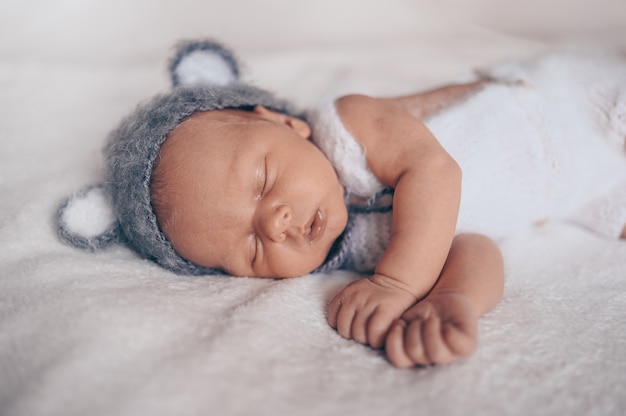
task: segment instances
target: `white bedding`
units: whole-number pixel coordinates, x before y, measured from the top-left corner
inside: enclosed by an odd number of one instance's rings
[[[523,57],[571,41],[626,48],[626,7],[622,1],[467,1],[403,0],[229,1],[5,0],[0,1],[0,415],[349,415],[458,414],[617,415],[626,413],[626,243],[600,240],[580,230],[553,223],[501,243],[506,260],[506,286],[502,302],[481,320],[479,348],[473,357],[445,367],[395,370],[379,352],[341,338],[325,323],[325,305],[342,286],[358,276],[346,272],[281,281],[219,277],[187,278],[173,275],[119,247],[99,254],[84,253],[61,243],[55,234],[54,215],[60,200],[73,191],[100,178],[100,149],[108,130],[139,101],[169,87],[164,64],[171,45],[181,37],[217,37],[232,46],[246,63],[245,78],[307,106],[329,93],[356,92],[385,95],[406,92],[448,81],[474,68],[512,57]]]

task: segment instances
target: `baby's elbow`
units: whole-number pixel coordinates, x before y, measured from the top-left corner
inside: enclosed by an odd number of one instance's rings
[[[452,184],[460,186],[462,181],[462,171],[461,167],[455,159],[445,152],[444,154],[434,160],[433,159],[434,168],[437,172],[448,180]]]
[[[450,165],[450,169],[455,180],[459,187],[461,186],[463,173],[461,167],[456,160],[451,157],[450,160],[451,160]]]

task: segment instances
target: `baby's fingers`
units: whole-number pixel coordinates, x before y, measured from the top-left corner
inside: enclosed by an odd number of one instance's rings
[[[401,319],[397,319],[391,327],[387,335],[385,342],[385,349],[387,357],[393,366],[400,369],[413,367],[415,363],[407,354],[405,350],[405,340],[404,340],[407,323]]]
[[[414,364],[415,365],[427,366],[431,363],[426,355],[424,340],[423,338],[424,334],[423,328],[425,324],[425,320],[419,319],[409,321],[405,330],[404,341],[404,348],[407,355]]]
[[[444,339],[450,350],[457,356],[466,357],[474,353],[477,347],[477,326],[475,321],[471,324],[469,323],[461,327],[451,324],[445,326],[442,330]]]
[[[354,319],[357,312],[354,307],[349,304],[342,304],[339,309],[336,316],[336,324],[335,328],[337,331],[343,338],[350,339],[352,338],[352,328]]]
[[[396,317],[383,312],[380,308],[376,308],[371,315],[367,324],[367,340],[370,346],[376,349],[382,348],[383,345],[388,332],[393,322]]]
[[[329,325],[333,328],[337,329],[337,316],[341,307],[341,301],[338,294],[333,299],[330,303],[327,310],[327,321]]]
[[[421,342],[423,343],[424,355],[427,360],[430,364],[448,364],[454,360],[455,356],[450,350],[443,338],[442,325],[440,318],[436,315],[431,315],[424,323],[422,327]],[[409,343],[411,338],[406,338]]]

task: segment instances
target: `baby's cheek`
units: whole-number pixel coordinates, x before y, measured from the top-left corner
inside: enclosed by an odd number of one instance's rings
[[[308,253],[304,253],[295,251],[290,252],[286,250],[277,250],[267,254],[265,259],[269,272],[267,277],[282,278],[288,278],[304,276],[310,273],[322,264],[326,257],[326,253],[312,251]]]

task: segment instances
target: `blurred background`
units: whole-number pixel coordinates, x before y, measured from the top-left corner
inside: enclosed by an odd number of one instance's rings
[[[327,409],[355,407],[363,411],[340,414],[398,414],[391,406],[443,415],[442,409],[464,409],[467,414],[484,414],[474,409],[491,410],[491,414],[586,414],[624,408],[623,305],[617,287],[623,287],[623,249],[566,233],[560,238],[523,240],[508,246],[517,275],[507,281],[507,302],[487,325],[485,345],[493,346],[463,369],[444,369],[432,378],[426,373],[383,374],[357,353],[358,364],[333,367],[337,383],[325,385],[332,399],[325,403],[312,394],[318,381],[329,382],[327,374],[292,373],[293,367],[301,359],[317,369],[319,357],[346,356],[355,349],[324,351],[320,338],[312,339],[308,349],[294,351],[293,360],[276,359],[262,348],[229,367],[218,353],[246,343],[224,331],[224,321],[200,309],[198,329],[179,337],[159,336],[159,313],[147,319],[133,312],[135,303],[167,312],[178,301],[185,321],[196,306],[213,307],[191,283],[178,295],[170,297],[169,280],[148,280],[155,269],[140,263],[123,247],[96,256],[64,246],[57,238],[54,217],[61,200],[83,186],[101,182],[101,148],[108,132],[140,101],[170,88],[166,63],[173,46],[180,38],[211,37],[224,41],[242,58],[244,78],[306,107],[327,94],[354,92],[377,95],[406,93],[450,81],[474,69],[508,58],[519,58],[566,45],[626,49],[626,0],[0,0],[0,414],[22,415],[163,414],[230,414],[211,409],[212,402],[238,410],[268,402],[279,410],[264,414],[290,414],[298,399]],[[267,314],[255,314],[256,306],[272,303],[276,297],[261,295],[239,316],[235,300],[224,313],[245,326],[250,341],[267,325]],[[309,301],[301,322],[298,313],[276,326],[277,339],[293,329],[303,339],[302,322],[318,322],[320,332],[328,329],[320,316],[323,297],[320,292]],[[583,353],[578,361],[564,358],[572,343]],[[206,334],[225,334],[211,342],[216,349],[205,351]],[[280,374],[296,374],[279,385],[267,385]],[[242,385],[238,390],[224,380],[233,373]],[[199,344],[198,355],[178,353]],[[542,314],[541,303],[552,305],[554,313]],[[547,411],[537,411],[537,403],[547,404]],[[595,312],[607,318],[597,325]],[[187,309],[188,297],[197,305]],[[132,265],[126,274],[124,258]],[[531,337],[519,328],[531,328]],[[385,382],[390,388],[380,397]]]
[[[360,92],[372,94],[402,93],[449,81],[461,73],[509,57],[525,56],[561,44],[582,43],[598,47],[626,47],[626,0],[266,0],[0,0],[0,142],[3,146],[2,163],[12,166],[25,158],[59,168],[77,163],[95,175],[101,142],[107,132],[135,103],[169,87],[166,63],[173,44],[182,38],[214,37],[231,46],[243,60],[246,80],[278,92],[302,105],[311,105],[327,92]],[[53,160],[47,158],[48,151],[60,146],[68,151]],[[16,145],[19,137],[39,138],[38,143]],[[46,122],[44,130],[32,118],[37,115]],[[74,156],[77,152],[93,155],[89,158]]]
[[[449,81],[463,72],[504,58],[525,56],[550,47],[571,43],[622,48],[626,47],[626,1],[618,0],[296,0],[0,0],[0,104],[2,123],[0,139],[4,147],[3,163],[17,163],[11,152],[18,136],[43,138],[36,146],[45,153],[45,146],[67,146],[69,151],[57,162],[46,159],[46,164],[82,163],[71,154],[82,151],[97,155],[102,139],[113,124],[137,102],[169,87],[166,63],[173,44],[182,38],[211,37],[222,40],[244,58],[244,76],[249,81],[274,90],[302,105],[310,105],[328,91],[379,94],[401,93]],[[32,121],[37,112],[47,121],[45,130]],[[71,119],[70,115],[79,113],[82,120]],[[22,145],[19,157],[36,157],[24,155]]]
[[[339,42],[371,40],[376,42],[446,35],[451,29],[482,30],[543,42],[561,42],[580,41],[625,44],[626,4],[623,0],[328,0],[305,1],[265,0],[57,0],[53,1],[31,0],[1,0],[0,5],[0,58],[48,59],[62,61],[69,59],[88,59],[103,63],[130,58],[137,62],[153,55],[154,50],[171,45],[173,39],[198,36],[216,36],[231,44],[248,48],[271,49],[315,44],[331,47]],[[128,57],[129,50],[137,51]]]

